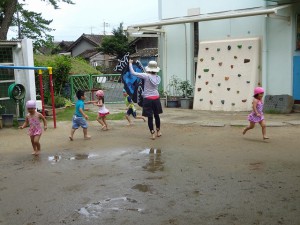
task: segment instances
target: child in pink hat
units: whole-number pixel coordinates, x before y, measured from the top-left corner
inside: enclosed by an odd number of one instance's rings
[[[26,102],[26,107],[28,111],[28,113],[25,119],[25,121],[23,125],[18,128],[22,129],[26,128],[29,123],[29,128],[28,133],[30,137],[33,149],[32,155],[39,155],[41,150],[41,146],[39,141],[42,134],[42,130],[40,122],[40,120],[42,120],[44,125],[44,129],[46,132],[47,126],[47,122],[44,116],[40,113],[36,111],[36,103],[34,100],[30,100]]]
[[[96,93],[97,101],[93,102],[95,106],[98,106],[99,108],[98,113],[97,120],[102,126],[102,130],[106,131],[107,129],[108,131],[108,126],[106,121],[106,117],[109,113],[109,111],[106,107],[104,103],[104,91],[102,90],[98,90]]]
[[[248,120],[250,123],[243,131],[243,135],[246,134],[247,131],[254,128],[255,124],[258,123],[261,125],[262,129],[263,140],[268,139],[269,139],[266,135],[266,124],[264,119],[263,108],[263,104],[262,99],[264,95],[264,89],[261,87],[256,87],[254,90],[254,98],[252,104],[253,110],[248,116]]]

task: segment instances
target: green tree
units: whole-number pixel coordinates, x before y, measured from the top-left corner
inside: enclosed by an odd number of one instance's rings
[[[113,32],[113,36],[107,36],[103,38],[101,45],[99,48],[100,51],[105,54],[116,56],[117,58],[121,58],[125,53],[129,52],[133,52],[133,49],[130,48],[128,39],[123,29],[123,23],[120,23],[120,25],[117,29],[113,29],[112,34]]]
[[[34,47],[46,46],[50,44],[51,45],[53,41],[53,36],[49,35],[48,33],[54,30],[48,26],[51,24],[52,20],[47,20],[42,17],[41,14],[24,9],[24,5],[27,0],[19,0],[25,3],[20,3],[16,0],[0,0],[0,40],[7,40],[7,35],[8,31],[11,26],[16,26],[18,30],[18,37],[12,38],[14,39],[29,38],[34,40]],[[75,4],[70,0],[40,0],[52,5],[55,9],[59,9],[58,2],[64,2],[70,4]]]

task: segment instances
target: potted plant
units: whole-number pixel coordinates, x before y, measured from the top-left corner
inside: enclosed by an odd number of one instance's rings
[[[2,123],[3,127],[12,127],[13,125],[13,114],[7,114],[6,111],[6,107],[4,105],[0,105],[1,115],[2,119]],[[4,110],[4,114],[3,112]]]
[[[192,108],[193,100],[192,96],[191,98],[193,92],[193,88],[190,82],[191,81],[185,80],[187,81],[181,81],[179,85],[179,87],[182,93],[182,98],[180,100],[181,104],[181,108],[190,109]]]
[[[164,91],[163,88],[159,88],[158,92],[159,91],[160,100],[162,107],[165,107],[166,105],[167,100],[166,95],[167,97],[167,92]]]
[[[180,97],[180,86],[179,88],[180,82],[181,82],[179,78],[178,78],[174,75],[173,75],[170,80],[168,85],[167,98],[167,107],[172,108],[180,107],[180,101],[179,103]]]

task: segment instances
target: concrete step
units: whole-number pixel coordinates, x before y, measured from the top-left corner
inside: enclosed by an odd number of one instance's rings
[[[300,104],[294,104],[293,107],[293,112],[298,113],[300,113]]]

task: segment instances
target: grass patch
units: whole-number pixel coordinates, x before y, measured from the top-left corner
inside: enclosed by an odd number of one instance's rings
[[[57,121],[71,121],[75,111],[75,107],[69,107],[57,112],[56,117],[57,115]],[[118,113],[110,114],[107,116],[107,120],[123,120],[125,115],[123,114],[125,113],[122,112]],[[89,116],[89,120],[91,121],[96,120],[97,116],[97,112],[89,111],[85,111],[85,113]]]
[[[266,110],[265,113],[268,114],[281,114],[279,110],[271,109],[270,110]]]

